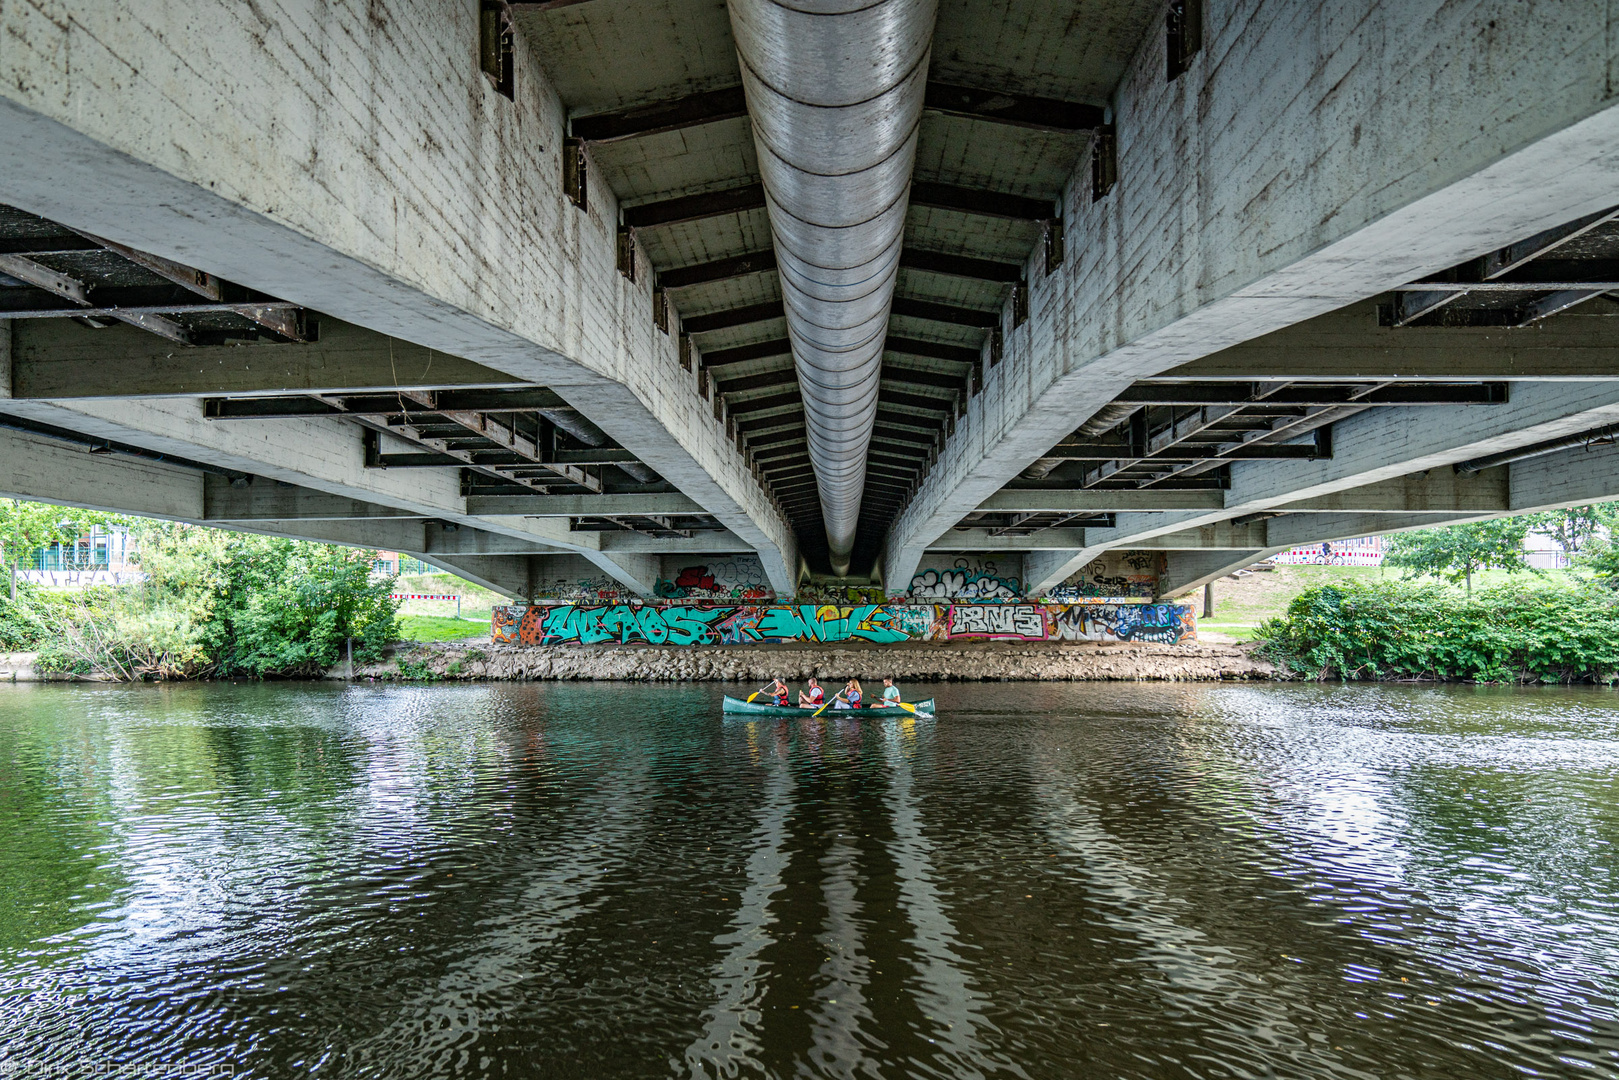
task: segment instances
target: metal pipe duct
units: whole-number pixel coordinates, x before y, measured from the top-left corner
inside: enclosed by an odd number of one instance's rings
[[[847,574],[865,481],[866,456],[874,425],[881,361],[903,232],[938,0],[728,0],[774,239],[792,351],[804,401],[809,446],[835,573]]]
[[[1514,463],[1571,449],[1586,448],[1598,443],[1610,443],[1619,440],[1619,425],[1609,425],[1556,439],[1455,464],[1452,469],[1457,475],[1470,476],[1489,468]]]
[[[1074,432],[1075,437],[1089,438],[1104,434],[1128,420],[1142,406],[1138,404],[1114,402],[1104,406]],[[1064,462],[1064,458],[1040,458],[1019,474],[1025,479],[1043,479]]]

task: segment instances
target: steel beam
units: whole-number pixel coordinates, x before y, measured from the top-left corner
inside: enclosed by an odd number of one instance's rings
[[[777,300],[693,316],[681,316],[681,329],[690,334],[698,334],[785,317],[782,302]]]
[[[702,353],[700,363],[702,368],[711,369],[743,363],[748,361],[792,354],[790,339],[780,338]]]
[[[1058,100],[1013,93],[1002,90],[985,90],[929,81],[925,94],[925,108],[931,111],[1036,130],[1076,134],[1086,133],[1102,126],[1105,107],[1096,104]]]
[[[1051,220],[1058,217],[1053,200],[1043,200],[985,190],[925,181],[912,181],[909,205],[955,211],[970,215],[1031,222]]]
[[[610,143],[625,139],[667,132],[747,116],[747,108],[743,88],[736,86],[618,110],[570,117],[570,135],[587,143]]]
[[[774,250],[770,249],[714,260],[710,262],[660,270],[657,275],[657,284],[666,289],[677,289],[776,270],[777,264]]]
[[[963,308],[947,304],[905,297],[896,296],[891,303],[891,314],[899,316],[992,330],[998,328],[1002,321],[1002,312]]]
[[[907,246],[901,252],[899,264],[902,268],[944,275],[1003,283],[1016,284],[1023,280],[1024,272],[1021,264],[963,256],[942,252],[917,249]]]
[[[664,226],[764,208],[765,198],[763,186],[758,182],[731,188],[637,204],[621,210],[623,224],[631,230]],[[664,288],[673,287],[665,283]]]

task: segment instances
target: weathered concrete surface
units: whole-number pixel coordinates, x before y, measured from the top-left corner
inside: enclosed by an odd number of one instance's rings
[[[89,454],[86,449],[27,433],[0,429],[0,496],[23,499],[42,499],[64,505],[101,509],[112,508],[146,516],[173,519],[200,519],[203,514],[204,487],[201,473],[156,461],[147,461],[129,457]]]
[[[1527,5],[1507,0],[1425,6],[1374,0],[1341,6],[1252,0],[1207,8],[1204,46],[1187,75],[1166,84],[1163,35],[1150,35],[1112,102],[1118,125],[1118,185],[1095,204],[1079,175],[1064,201],[1069,260],[1059,273],[1045,278],[1031,257],[1031,319],[1007,337],[1006,352],[889,539],[883,563],[890,590],[907,583],[925,547],[1131,382],[1349,304],[1613,203],[1619,187],[1619,112],[1615,104],[1616,14],[1601,5]]]
[[[332,319],[322,319],[318,342],[285,344],[243,343],[215,346],[176,347],[174,343],[129,325],[118,325],[92,330],[67,320],[12,319],[10,336],[0,324],[0,356],[11,350],[10,378],[0,378],[0,398],[47,399],[244,395],[306,391],[343,392],[519,386],[517,378],[457,357]]]
[[[1241,647],[1201,644],[1177,646],[1129,643],[1082,643],[1029,646],[1005,643],[860,647],[856,645],[805,647],[751,645],[665,648],[635,645],[528,647],[494,646],[484,643],[442,643],[399,652],[394,661],[365,667],[356,672],[358,678],[399,678],[401,659],[415,670],[448,679],[728,681],[747,684],[749,692],[779,675],[797,687],[808,676],[838,681],[857,676],[869,691],[886,675],[894,677],[909,700],[928,696],[927,690],[911,684],[943,681],[1020,680],[1061,681],[1208,681],[1281,677],[1274,667]]]
[[[398,0],[358,6],[294,0],[241,4],[215,0],[137,7],[28,0],[0,0],[0,200],[121,243],[186,263],[375,331],[556,389],[573,405],[756,548],[776,589],[791,591],[798,557],[790,530],[678,363],[675,340],[652,326],[647,280],[631,285],[614,268],[616,201],[604,184],[591,184],[588,215],[577,211],[560,192],[563,105],[519,41],[515,104],[491,90],[475,65],[477,5]]]
[[[1329,515],[1342,509],[1405,511],[1416,492],[1428,486],[1442,510],[1447,498],[1464,507],[1463,491],[1481,496],[1478,486],[1443,475],[1458,462],[1619,422],[1619,384],[1610,381],[1517,383],[1507,404],[1366,411],[1334,424],[1334,457],[1318,461],[1241,462],[1231,465],[1231,483],[1220,510],[1119,513],[1113,529],[1086,529],[1084,549],[1033,552],[1025,564],[1026,587],[1035,590],[1052,586],[1107,549],[1129,547],[1159,537],[1254,512],[1300,509]],[[1595,492],[1619,481],[1619,474],[1582,467],[1564,482],[1599,499]],[[1538,507],[1517,502],[1515,496],[1507,502],[1457,512],[1453,520],[1468,520]],[[1290,544],[1335,539],[1325,521],[1302,524]],[[1385,521],[1366,523],[1366,532],[1384,532],[1403,526]],[[1439,474],[1420,482],[1408,478],[1431,470]],[[1349,492],[1369,489],[1371,494],[1359,503]],[[1443,515],[1432,515],[1425,525],[1444,524]],[[1507,491],[1519,491],[1508,472]]]

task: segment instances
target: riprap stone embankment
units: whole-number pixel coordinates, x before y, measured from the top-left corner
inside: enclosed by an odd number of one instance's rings
[[[1053,681],[1205,681],[1269,679],[1286,677],[1244,647],[1221,644],[1166,645],[1127,643],[1020,644],[1003,642],[864,646],[859,644],[807,647],[784,645],[754,646],[661,647],[641,644],[564,645],[544,647],[502,646],[473,642],[424,645],[399,651],[391,661],[359,669],[355,677],[520,680],[730,681],[760,685],[777,675],[797,683],[810,676],[839,682],[853,676],[869,682],[890,675],[903,682],[1006,680]]]

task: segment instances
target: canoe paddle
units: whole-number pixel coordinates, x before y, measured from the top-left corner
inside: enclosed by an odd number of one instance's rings
[[[827,701],[813,714],[811,718],[818,717],[837,700],[842,700],[844,695],[840,692]]]

